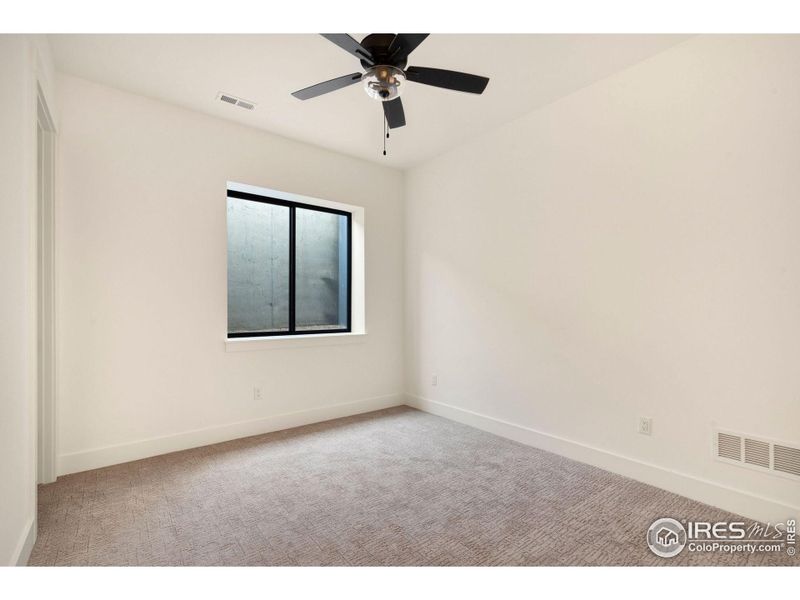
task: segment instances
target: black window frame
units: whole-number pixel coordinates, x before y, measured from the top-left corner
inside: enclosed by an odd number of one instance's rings
[[[319,335],[352,332],[352,212],[326,207],[229,189],[226,197],[288,207],[289,211],[289,331],[239,332],[227,332],[227,339],[266,337],[308,335]],[[346,217],[347,233],[347,323],[345,328],[340,328],[320,330],[296,330],[296,212],[297,208],[339,215]]]

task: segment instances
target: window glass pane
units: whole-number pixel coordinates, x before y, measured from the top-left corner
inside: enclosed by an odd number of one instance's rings
[[[227,203],[228,247],[228,333],[289,331],[289,207],[228,197]]]
[[[345,216],[297,207],[296,212],[296,288],[296,331],[308,331],[347,328],[347,289],[348,285],[347,258],[348,222]]]

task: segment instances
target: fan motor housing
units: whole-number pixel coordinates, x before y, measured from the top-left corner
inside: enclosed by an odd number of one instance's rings
[[[387,65],[402,69],[406,68],[407,62],[407,57],[403,56],[397,56],[393,59],[389,55],[388,50],[396,34],[369,34],[361,41],[361,45],[365,48],[370,51],[375,60],[375,65]],[[372,65],[368,62],[362,59],[361,64],[365,70],[369,69]]]

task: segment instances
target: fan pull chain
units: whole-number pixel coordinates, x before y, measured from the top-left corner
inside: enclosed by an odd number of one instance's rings
[[[389,135],[387,129],[387,121],[385,117],[384,116],[383,123],[384,132],[383,145],[383,155],[385,156],[387,155],[386,146],[386,139],[388,139]]]

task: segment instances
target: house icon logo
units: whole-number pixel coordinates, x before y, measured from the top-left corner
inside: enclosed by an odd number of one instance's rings
[[[647,534],[647,542],[651,551],[658,556],[664,558],[670,558],[678,555],[686,545],[687,537],[685,527],[678,521],[671,518],[661,518],[653,522],[649,528]]]
[[[672,530],[666,527],[662,527],[656,534],[656,538],[659,543],[664,546],[670,546],[678,543],[678,534]]]

